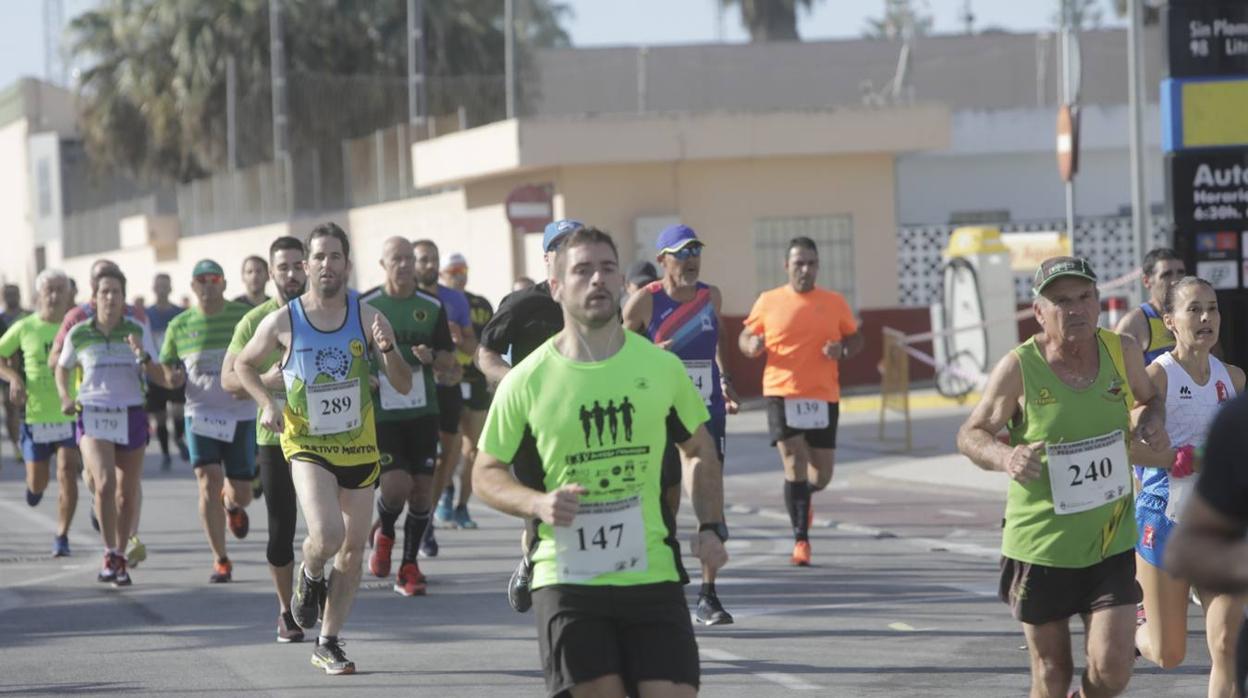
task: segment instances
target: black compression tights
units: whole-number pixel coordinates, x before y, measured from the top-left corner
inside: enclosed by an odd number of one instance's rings
[[[294,561],[293,545],[296,527],[297,501],[292,479],[290,466],[278,452],[271,458],[260,458],[260,473],[268,519],[269,538],[266,552],[269,564],[275,567],[282,567]]]

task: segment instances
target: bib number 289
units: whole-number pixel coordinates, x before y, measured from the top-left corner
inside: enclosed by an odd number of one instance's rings
[[[314,435],[336,434],[350,431],[360,426],[359,379],[355,378],[347,381],[325,384],[315,384],[306,386],[309,406],[309,422],[310,432]]]

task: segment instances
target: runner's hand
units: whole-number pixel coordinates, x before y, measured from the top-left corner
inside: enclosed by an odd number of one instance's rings
[[[76,405],[74,400],[64,395],[61,399],[61,405],[62,413],[66,415],[74,415],[76,411]]]
[[[280,433],[284,431],[284,421],[282,412],[278,410],[273,402],[269,401],[264,407],[261,414],[261,423],[264,428],[274,433]]]
[[[570,526],[579,508],[579,496],[589,493],[587,489],[575,483],[566,484],[555,490],[544,494],[537,500],[535,515],[547,524],[558,526]]]
[[[752,358],[758,357],[764,352],[765,348],[764,340],[761,336],[755,335],[750,335],[746,342],[746,349],[745,353],[747,357]]]
[[[27,395],[23,381],[14,381],[9,384],[9,398],[12,404],[20,407],[26,404]]]
[[[126,335],[126,342],[135,354],[136,359],[142,360],[146,352],[144,351],[139,337],[134,334]]]
[[[171,389],[176,389],[183,386],[186,382],[186,372],[183,366],[179,364],[172,369],[172,380]]]
[[[845,351],[844,345],[840,342],[827,341],[822,349],[823,354],[828,358],[834,360],[844,359]]]
[[[1169,438],[1164,426],[1163,416],[1164,412],[1160,410],[1145,410],[1144,415],[1148,419],[1142,419],[1135,429],[1135,438],[1143,442],[1156,451],[1170,448]]]
[[[410,347],[417,360],[426,365],[432,364],[434,360],[434,355],[433,350],[427,345],[421,344]]]
[[[712,531],[708,530],[695,533],[691,539],[691,550],[693,555],[701,560],[704,565],[711,570],[720,570],[727,562],[729,557],[722,540]]]
[[[732,384],[721,382],[721,389],[725,404],[727,414],[736,414],[739,412],[740,398]]]
[[[1025,483],[1040,477],[1042,464],[1040,457],[1040,452],[1044,446],[1044,442],[1036,442],[1031,444],[1015,446],[1006,462],[1004,470],[1011,478],[1020,483]]]
[[[664,350],[670,350],[674,342],[674,338],[655,343],[657,347]]]
[[[395,340],[393,329],[390,324],[381,313],[376,313],[374,317],[371,328],[374,345],[378,350],[384,353],[394,346]]]

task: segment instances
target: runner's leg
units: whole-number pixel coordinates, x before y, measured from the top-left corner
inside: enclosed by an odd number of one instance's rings
[[[808,539],[808,520],[810,508],[811,489],[808,481],[811,459],[810,450],[802,433],[776,442],[784,469],[785,481],[784,499],[790,518],[796,540],[801,541]]]
[[[1135,629],[1135,646],[1144,658],[1164,669],[1171,669],[1179,665],[1184,659],[1187,640],[1187,615],[1189,586],[1186,581],[1173,576],[1164,570],[1153,566],[1136,554],[1136,579],[1142,588],[1146,622]]]
[[[341,521],[344,527],[344,540],[334,560],[333,580],[330,586],[321,631],[323,637],[337,637],[351,610],[360,580],[365,545],[372,520],[372,488],[359,489],[339,489],[337,498],[341,511]]]
[[[1073,678],[1073,665],[1069,624],[1069,618],[1039,625],[1023,623],[1023,629],[1030,655],[1031,673],[1031,681],[1030,698],[1066,698]]]
[[[808,447],[809,459],[807,470],[807,477],[814,492],[820,491],[826,488],[833,478],[836,449]]]
[[[1120,605],[1093,611],[1090,615],[1086,625],[1086,668],[1082,679],[1081,698],[1110,698],[1124,692],[1130,680],[1134,662],[1134,650],[1131,640],[1135,627],[1135,605]]]
[[[118,532],[117,489],[117,475],[115,471],[115,447],[113,443],[87,436],[83,436],[79,442],[84,462],[91,473],[91,480],[95,486],[95,513],[99,523],[102,542],[106,549],[123,552],[127,536]]]
[[[572,698],[626,698],[626,689],[622,677],[617,674],[611,674],[577,684],[570,689]]]
[[[219,463],[209,463],[194,467],[199,490],[198,506],[201,522],[216,563],[228,559],[225,536],[225,512],[222,506],[222,492],[225,478],[223,466]]]
[[[345,536],[345,529],[338,501],[338,483],[336,477],[322,466],[307,461],[291,460],[292,477],[300,508],[303,513],[307,528],[307,534],[302,545],[304,569],[313,578],[323,578],[323,572],[326,562],[337,553],[342,546]]]
[[[694,698],[697,694],[697,688],[687,684],[680,684],[669,681],[649,680],[651,681],[639,681],[637,685],[640,698]]]
[[[1236,650],[1237,640],[1244,623],[1244,612],[1245,598],[1241,596],[1214,593],[1198,590],[1205,616],[1207,642],[1211,659],[1211,667],[1208,694],[1209,698],[1229,698],[1239,695],[1235,692]]]
[[[252,479],[246,479],[228,478],[225,483],[224,495],[225,509],[237,508],[245,508],[250,505],[253,500],[252,485]]]
[[[265,451],[259,465],[265,493],[264,501],[268,518],[268,532],[269,536],[266,553],[270,574],[273,579],[281,613],[289,612],[292,592],[294,561],[293,544],[297,520],[296,497],[290,471],[290,466],[282,456],[279,447],[266,445],[259,447]]]
[[[118,475],[116,491],[118,516],[117,535],[119,545],[124,546],[128,538],[125,534],[136,535],[141,511],[141,482],[144,448],[138,448],[123,450],[117,447],[115,456]]]
[[[460,469],[460,483],[457,506],[463,507],[467,505],[472,493],[472,476],[473,466],[478,452],[477,445],[483,428],[486,412],[465,407],[462,411],[460,420],[462,439],[462,459]]]
[[[76,509],[78,498],[78,474],[81,469],[81,456],[78,449],[63,446],[57,449],[58,510],[58,522],[57,533],[59,537],[67,535]]]
[[[26,471],[26,489],[30,493],[41,497],[47,487],[49,479],[49,460],[42,460],[40,461],[28,461],[25,463]]]

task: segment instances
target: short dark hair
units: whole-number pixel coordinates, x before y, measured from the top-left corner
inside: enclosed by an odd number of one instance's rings
[[[1144,257],[1142,267],[1142,273],[1147,276],[1152,274],[1157,262],[1165,260],[1180,260],[1182,259],[1173,248],[1159,247],[1148,251]]]
[[[412,241],[413,248],[424,246],[432,248],[434,252],[440,254],[439,248],[433,240],[423,238]]]
[[[790,240],[786,248],[786,257],[795,248],[799,248],[806,249],[818,255],[818,249],[816,244],[811,238],[804,236],[797,236]]]
[[[116,265],[109,265],[101,268],[92,280],[91,284],[92,298],[98,293],[100,284],[103,279],[110,278],[114,279],[120,282],[122,288],[123,296],[126,290],[126,278],[123,272]]]
[[[268,266],[268,261],[257,255],[248,255],[243,261],[241,268],[244,269],[249,262],[256,262],[263,266],[263,267],[267,272]]]
[[[323,237],[333,237],[340,241],[343,249],[344,258],[350,259],[350,245],[348,236],[342,228],[335,223],[331,222],[326,222],[316,226],[309,234],[307,242],[307,248],[310,249],[312,242],[316,239]]]
[[[1167,288],[1163,303],[1163,309],[1164,313],[1169,314],[1174,312],[1175,306],[1180,290],[1195,286],[1205,286],[1211,290],[1215,290],[1210,282],[1202,278],[1194,276],[1186,276]]]
[[[595,244],[605,244],[609,246],[618,263],[619,256],[617,248],[610,234],[595,227],[591,226],[577,229],[566,235],[560,240],[555,249],[555,268],[557,274],[561,274],[565,271],[567,251],[576,246]]]
[[[269,249],[269,256],[271,260],[277,252],[285,250],[297,250],[302,254],[306,254],[303,242],[292,236],[280,236],[274,240]]]

